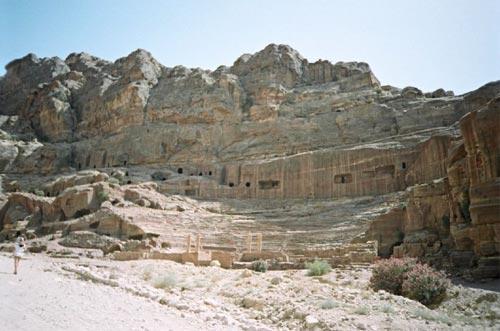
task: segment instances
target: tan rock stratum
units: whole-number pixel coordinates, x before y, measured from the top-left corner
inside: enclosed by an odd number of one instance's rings
[[[323,244],[377,241],[379,255],[415,256],[471,270],[476,277],[500,277],[500,81],[492,82],[461,96],[442,89],[425,93],[414,87],[399,88],[380,84],[367,63],[318,61],[312,64],[289,46],[271,44],[255,54],[244,54],[229,67],[221,66],[214,71],[162,66],[146,50],[138,50],[112,63],[84,53],[72,53],[66,58],[37,58],[33,53],[7,64],[5,76],[0,78],[0,165],[5,202],[0,212],[0,231],[5,239],[15,228],[35,229],[40,234],[90,230],[124,239],[159,235],[180,246],[184,239],[174,239],[195,231],[215,238],[216,245],[242,245],[246,231],[264,232],[264,244],[279,252]],[[41,196],[13,191],[30,191]],[[191,196],[194,200],[176,195]]]

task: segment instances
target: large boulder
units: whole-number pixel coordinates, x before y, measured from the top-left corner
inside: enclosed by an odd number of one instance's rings
[[[30,220],[38,223],[42,221],[54,221],[60,219],[61,215],[59,210],[53,206],[53,198],[40,197],[34,194],[21,192],[10,193],[7,201],[0,210],[0,231],[4,228],[14,228],[17,222],[21,221]]]
[[[120,240],[110,237],[102,235],[97,234],[93,232],[87,231],[75,231],[68,234],[59,240],[59,244],[66,247],[73,247],[91,249],[101,249],[104,253],[109,253],[115,250],[120,250]]]
[[[401,96],[406,99],[415,99],[423,96],[423,94],[421,90],[415,87],[410,86],[403,88],[403,90],[401,92]]]
[[[75,231],[91,231],[101,235],[105,235],[123,239],[142,239],[147,236],[145,231],[138,225],[134,224],[133,220],[126,217],[116,212],[111,208],[103,208],[94,213],[77,219],[66,222],[64,233],[68,234]]]
[[[98,171],[88,170],[78,172],[72,175],[58,177],[57,179],[48,183],[43,186],[43,190],[46,196],[57,196],[66,189],[72,187],[80,185],[91,184],[108,180],[109,176],[106,174]]]

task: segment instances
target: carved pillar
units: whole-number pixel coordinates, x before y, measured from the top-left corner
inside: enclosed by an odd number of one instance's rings
[[[196,251],[198,254],[201,250],[202,245],[201,244],[202,238],[200,234],[197,234],[196,249]]]
[[[252,249],[252,233],[250,232],[248,232],[247,239],[247,252],[251,253]]]
[[[191,236],[192,235],[188,234],[186,242],[186,252],[189,253],[190,253],[191,245]]]
[[[260,234],[257,234],[257,251],[259,254],[262,250],[262,233],[258,233]]]

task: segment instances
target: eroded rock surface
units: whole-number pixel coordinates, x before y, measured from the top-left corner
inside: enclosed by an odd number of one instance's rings
[[[73,229],[125,238],[147,236],[164,232],[165,224],[177,224],[175,220],[193,220],[196,213],[206,213],[194,227],[167,227],[181,237],[192,231],[221,234],[223,243],[239,242],[231,231],[257,230],[269,219],[282,221],[275,205],[257,212],[260,221],[255,225],[214,227],[208,205],[171,195],[177,194],[206,199],[228,199],[256,201],[252,208],[281,201],[299,206],[303,212],[291,213],[287,226],[271,224],[270,246],[277,247],[284,242],[282,233],[295,231],[312,214],[314,222],[305,225],[307,235],[289,235],[291,245],[307,245],[300,238],[316,242],[338,240],[345,242],[367,229],[367,221],[383,213],[370,203],[358,203],[368,196],[399,197],[386,203],[386,207],[396,208],[374,222],[366,235],[378,241],[381,255],[432,256],[441,261],[445,257],[452,265],[474,267],[479,277],[499,276],[499,194],[500,162],[499,105],[500,82],[491,82],[476,90],[459,96],[443,89],[427,92],[411,86],[402,89],[380,83],[367,63],[318,61],[311,63],[289,46],[271,44],[255,54],[244,54],[228,67],[222,66],[214,71],[178,66],[169,69],[157,62],[149,52],[140,49],[112,63],[85,53],[71,54],[64,60],[58,58],[42,59],[30,54],[7,65],[7,74],[0,78],[0,169],[2,176],[3,207],[0,212],[0,228],[5,237],[20,225],[37,228],[43,233]],[[349,206],[351,212],[346,222],[354,225],[341,225],[342,234],[326,231],[316,239],[309,235],[315,228],[326,229],[325,215],[332,216],[335,230],[341,223],[331,208]],[[319,201],[326,212],[312,211],[308,202],[302,204],[292,199]],[[332,199],[353,199],[336,205],[323,202]],[[404,207],[397,201],[404,190],[407,201]],[[244,215],[247,210],[236,210],[235,215]]]
[[[368,239],[380,239],[383,254],[390,255],[393,247],[395,256],[425,257],[438,263],[443,264],[443,256],[449,264],[460,269],[473,269],[472,275],[477,278],[491,278],[500,276],[500,181],[500,135],[498,129],[500,122],[500,98],[495,98],[483,107],[467,114],[460,121],[460,127],[463,138],[454,143],[445,164],[446,172],[444,177],[429,183],[409,187],[406,207],[393,210],[377,219],[368,231]]]

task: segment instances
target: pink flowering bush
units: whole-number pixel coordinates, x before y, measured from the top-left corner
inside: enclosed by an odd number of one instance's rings
[[[402,295],[402,285],[407,273],[416,265],[416,259],[405,258],[401,259],[397,258],[389,258],[391,259],[380,260],[375,264],[370,281],[370,285],[375,291],[382,290],[398,295]]]
[[[425,264],[417,264],[409,271],[408,271],[402,285],[402,294],[407,298],[418,301],[427,306],[434,306],[442,302],[446,295],[446,292],[451,283],[443,272],[437,271]]]

